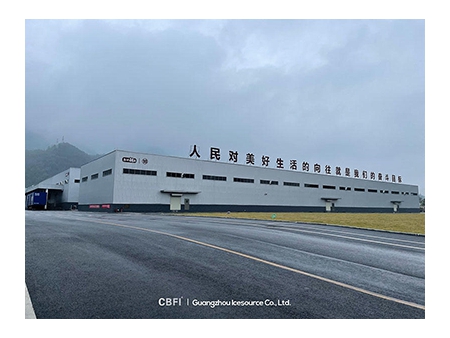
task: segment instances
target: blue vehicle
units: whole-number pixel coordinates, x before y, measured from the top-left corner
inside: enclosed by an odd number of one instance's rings
[[[26,195],[26,205],[27,209],[45,209],[45,207],[47,203],[47,193],[44,191],[34,191]]]

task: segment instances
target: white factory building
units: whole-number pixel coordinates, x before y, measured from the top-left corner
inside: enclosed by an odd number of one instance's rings
[[[317,173],[300,170],[283,169],[198,158],[184,158],[116,150],[82,166],[78,177],[79,181],[69,180],[68,188],[75,184],[79,186],[78,209],[82,211],[167,212],[171,211],[188,212],[215,211],[317,212],[419,212],[418,186],[395,182],[379,174],[375,177],[366,174],[364,179],[326,173]]]
[[[164,212],[177,211],[182,212],[225,211],[272,212],[419,212],[418,186],[388,180],[388,175],[374,174],[358,178],[327,173],[318,173],[301,170],[294,170],[195,158],[184,158],[115,150],[78,168],[70,168],[25,190],[26,207],[30,209],[72,209],[76,207],[82,211]]]

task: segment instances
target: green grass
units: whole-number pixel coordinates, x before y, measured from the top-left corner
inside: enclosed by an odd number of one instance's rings
[[[425,234],[425,214],[421,213],[413,213],[409,214],[403,213],[390,214],[380,213],[268,213],[232,212],[230,213],[195,213],[189,215],[196,216],[223,217],[230,218],[237,218],[280,221],[317,223],[326,224],[334,224],[362,228],[366,228],[417,234]]]

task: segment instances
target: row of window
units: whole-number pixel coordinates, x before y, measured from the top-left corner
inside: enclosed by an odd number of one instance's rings
[[[219,176],[207,175],[203,175],[203,180],[221,181],[227,181],[227,178],[224,176]]]
[[[157,171],[151,170],[146,170],[127,168],[123,168],[123,174],[141,175],[148,176],[157,176]],[[172,172],[166,172],[166,177],[178,178],[195,179],[195,174],[190,173]],[[227,176],[202,175],[202,180],[221,181],[227,181]],[[351,187],[342,186],[338,187],[331,185],[322,185],[322,189],[331,190],[352,191],[352,189]],[[244,183],[249,183],[253,184],[255,180],[250,178],[233,177],[233,182]],[[269,180],[260,180],[260,184],[265,185],[279,185],[279,181]],[[283,186],[300,187],[300,183],[296,182],[283,182]],[[320,188],[319,184],[304,183],[304,188],[313,188],[317,189]],[[102,172],[102,177],[108,176],[112,174],[112,169],[109,169]],[[391,191],[391,194],[396,194],[409,195],[409,192]],[[359,188],[355,187],[353,191],[359,192],[365,192],[366,188]],[[91,180],[98,179],[99,175],[98,173],[91,175]],[[378,193],[378,189],[367,189],[367,192],[372,193]],[[389,190],[379,190],[379,192],[384,194],[389,193]],[[81,181],[85,183],[88,179],[88,176],[84,176]],[[413,195],[417,195],[417,193],[410,193]]]
[[[108,176],[112,174],[112,169],[109,169],[102,172],[102,177]],[[91,180],[94,180],[99,178],[99,173],[95,173],[95,174],[90,175]],[[88,176],[85,176],[81,178],[81,182],[87,182],[88,180]]]
[[[166,172],[166,177],[184,178],[194,179],[196,175],[188,173],[170,172]]]
[[[141,175],[152,176],[156,176],[157,174],[157,172],[152,170],[146,170],[134,169],[124,168],[123,170],[123,174],[128,174]]]

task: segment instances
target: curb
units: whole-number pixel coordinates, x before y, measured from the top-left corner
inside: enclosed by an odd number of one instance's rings
[[[206,216],[197,216],[194,214],[173,214],[161,213],[161,215],[170,216],[183,216],[206,217],[218,219],[224,218],[227,219],[241,220],[239,219],[246,220],[251,220],[272,222],[276,223],[277,222],[281,222],[293,224],[302,224],[324,226],[329,226],[361,230],[375,231],[395,234],[406,235],[410,235],[422,237],[425,237],[425,234],[416,233],[408,232],[404,232],[389,230],[372,228],[368,228],[346,225],[335,224],[327,223],[322,223],[302,221],[292,221],[282,220],[276,219],[268,220],[253,218],[238,218],[234,217]]]
[[[25,319],[37,319],[34,311],[30,297],[28,291],[26,284],[25,285]]]
[[[335,224],[323,223],[303,222],[296,221],[292,223],[299,224],[309,224],[313,225],[330,226],[345,228],[347,228],[361,230],[375,231],[389,233],[396,234],[409,235],[425,237],[425,234],[416,233],[408,232],[403,232],[390,230],[371,228],[367,228],[354,226],[346,225]]]

